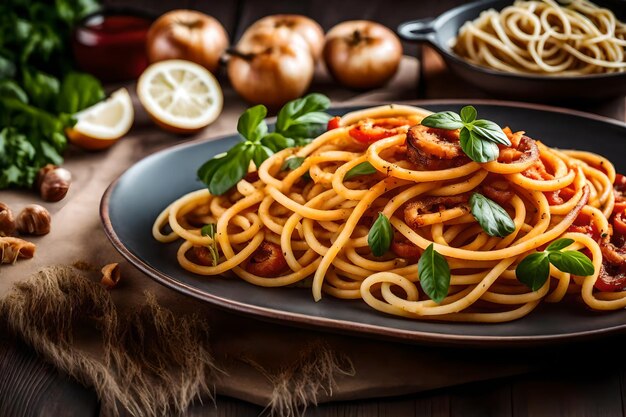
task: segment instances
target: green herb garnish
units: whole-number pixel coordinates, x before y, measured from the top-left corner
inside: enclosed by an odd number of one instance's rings
[[[505,209],[493,201],[478,193],[473,193],[469,200],[471,212],[485,232],[490,236],[501,237],[507,236],[515,230],[515,224]]]
[[[511,146],[511,143],[500,127],[496,123],[486,120],[476,120],[477,112],[473,106],[466,106],[461,109],[460,115],[450,111],[441,112],[430,115],[423,119],[421,124],[425,126],[447,130],[454,130],[461,129],[459,139],[462,150],[474,161],[483,163],[495,160],[499,154],[498,143],[507,146]]]
[[[348,180],[354,177],[364,175],[368,175],[373,174],[379,172],[372,166],[370,162],[366,161],[355,166],[348,171],[344,176],[344,180]]]
[[[434,249],[434,244],[431,243],[420,257],[417,267],[420,284],[425,293],[436,303],[441,303],[448,293],[450,285],[451,274],[449,266],[445,258]]]
[[[367,241],[372,253],[378,257],[384,255],[390,248],[393,237],[393,230],[389,220],[383,213],[379,213],[378,217],[372,226],[369,232]]]
[[[71,35],[75,24],[83,17],[99,8],[98,2],[93,0],[70,1],[66,0],[49,1],[35,0],[26,2],[18,0],[6,0],[0,3],[0,189],[11,187],[32,187],[37,171],[47,163],[62,164],[62,155],[67,145],[65,130],[76,122],[71,115],[104,99],[104,91],[99,81],[89,75],[72,71]]]
[[[267,110],[265,106],[258,105],[246,110],[239,119],[237,129],[244,141],[234,146],[224,155],[217,156],[203,164],[198,171],[198,178],[206,184],[212,195],[222,195],[234,186],[246,175],[251,160],[257,168],[274,153],[286,148],[303,145],[325,130],[327,121],[332,117],[324,112],[330,105],[330,101],[326,96],[314,93],[287,103],[279,112],[274,132],[270,132],[265,121]],[[296,164],[293,160],[286,168],[294,169],[290,164]]]
[[[543,251],[534,253],[527,256],[516,266],[516,275],[517,279],[535,291],[539,290],[545,283],[549,277],[551,263],[560,271],[580,276],[588,276],[594,274],[594,267],[590,259],[582,253],[578,251],[561,251],[575,242],[573,239],[562,238],[553,242]]]
[[[211,237],[212,241],[211,245],[207,246],[211,255],[212,259],[212,264],[214,267],[217,266],[219,258],[219,253],[217,243],[215,238],[216,228],[216,224],[210,222],[201,228],[201,235]]]
[[[284,160],[283,165],[282,163],[280,171],[294,170],[301,166],[305,159],[304,157],[300,157],[294,156],[288,158]]]

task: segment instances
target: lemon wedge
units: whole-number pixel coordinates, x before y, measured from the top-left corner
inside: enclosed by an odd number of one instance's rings
[[[139,78],[137,88],[138,98],[153,120],[162,128],[177,133],[195,133],[211,123],[221,114],[223,103],[223,95],[220,85],[213,75],[203,67],[190,61],[180,60],[168,60],[155,63],[148,67]]]
[[[107,148],[111,146],[119,139],[127,133],[131,127],[134,119],[134,112],[131,98],[128,92],[124,87],[112,93],[109,98],[77,113],[73,116],[78,120],[76,124],[66,132],[71,142],[85,149],[94,150],[98,150]]]

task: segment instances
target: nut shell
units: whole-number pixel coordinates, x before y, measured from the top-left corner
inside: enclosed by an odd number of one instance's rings
[[[8,206],[4,203],[0,203],[0,236],[11,236],[15,235],[16,229],[16,223],[12,212]]]
[[[17,228],[21,234],[44,235],[50,232],[51,222],[51,217],[48,211],[40,205],[33,204],[25,207],[20,213],[17,218]]]
[[[63,168],[59,168],[52,165],[52,169],[48,169],[51,165],[48,165],[40,170],[40,176],[38,176],[39,191],[41,196],[44,201],[55,202],[62,200],[66,195],[69,189],[71,181],[71,173],[67,170]]]
[[[121,277],[120,273],[119,264],[117,263],[112,263],[104,266],[101,271],[103,275],[101,279],[101,284],[105,286],[108,289],[112,289],[116,287],[119,282]]]
[[[44,179],[47,174],[57,168],[59,167],[53,164],[48,164],[44,166],[37,172],[36,178],[36,182],[35,182],[37,190],[41,189],[41,186]]]

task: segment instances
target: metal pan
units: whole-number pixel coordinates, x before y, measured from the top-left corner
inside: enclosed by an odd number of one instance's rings
[[[460,77],[483,90],[498,97],[545,102],[555,102],[601,100],[626,95],[626,72],[577,76],[552,76],[517,74],[504,72],[475,65],[467,62],[452,51],[450,45],[458,33],[460,27],[467,21],[476,19],[482,11],[492,8],[499,11],[513,2],[509,0],[483,0],[455,7],[436,18],[428,18],[410,21],[401,24],[397,30],[400,37],[407,41],[429,44],[439,52],[451,70]],[[626,17],[626,0],[605,0],[594,2],[613,11],[618,19],[624,21]]]

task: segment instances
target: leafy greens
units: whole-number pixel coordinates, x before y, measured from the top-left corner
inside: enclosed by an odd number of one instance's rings
[[[80,18],[98,9],[98,3],[93,0],[77,0],[35,1],[5,0],[0,5],[0,188],[32,186],[38,169],[48,163],[59,165],[63,162],[62,154],[67,145],[64,130],[75,122],[71,115],[103,99],[104,92],[99,81],[89,75],[72,71],[73,65],[69,48],[72,28]]]

